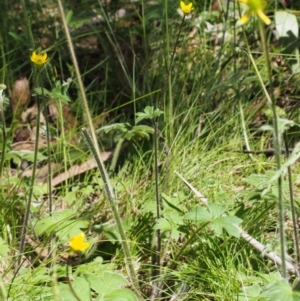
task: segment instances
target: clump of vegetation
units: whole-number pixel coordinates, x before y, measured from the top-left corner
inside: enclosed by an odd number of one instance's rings
[[[298,38],[299,32],[298,4],[259,0],[227,0],[198,2],[140,1],[134,2],[68,1],[54,0],[43,3],[22,0],[3,3],[1,13],[0,142],[0,300],[66,300],[70,301],[157,300],[252,300],[298,300],[300,251],[298,234],[299,198],[298,160],[300,156],[298,103],[300,66]]]

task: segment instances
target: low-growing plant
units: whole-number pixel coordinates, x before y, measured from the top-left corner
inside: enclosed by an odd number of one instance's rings
[[[295,300],[299,299],[298,174],[299,143],[293,143],[299,134],[298,108],[297,104],[299,63],[298,39],[299,21],[296,4],[291,4],[291,10],[282,9],[288,2],[276,3],[258,0],[188,2],[150,1],[129,2],[69,1],[54,0],[43,3],[22,0],[5,2],[1,11],[0,42],[1,69],[0,88],[0,300],[74,300],[78,301],[147,300],[258,300]]]

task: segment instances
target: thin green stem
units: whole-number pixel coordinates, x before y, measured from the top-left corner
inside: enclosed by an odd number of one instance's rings
[[[119,158],[120,152],[122,148],[123,143],[125,139],[124,138],[120,138],[118,141],[114,150],[113,158],[112,159],[110,169],[113,172],[115,172],[116,166]]]
[[[2,123],[2,138],[3,142],[2,147],[2,151],[0,163],[0,179],[2,176],[4,163],[5,159],[6,141],[7,136],[6,135],[6,125],[4,113],[4,107],[3,105],[4,101],[3,90],[6,89],[6,86],[2,84],[0,84],[0,116]]]
[[[137,276],[134,269],[130,250],[125,232],[123,227],[122,222],[115,204],[115,198],[113,188],[110,184],[108,175],[103,162],[101,158],[101,155],[92,120],[83,83],[81,77],[81,75],[75,53],[73,44],[69,30],[66,20],[64,11],[61,0],[58,0],[58,5],[69,48],[74,67],[77,80],[83,104],[87,121],[89,128],[91,136],[85,131],[87,130],[83,130],[84,135],[94,156],[98,166],[105,186],[104,187],[107,197],[110,206],[119,230],[121,236],[123,249],[126,259],[126,265],[129,276],[135,291],[140,298],[141,296]]]
[[[39,143],[40,123],[40,119],[41,107],[40,98],[37,94],[37,108],[36,127],[35,146],[34,151],[34,155],[32,172],[28,198],[25,210],[25,212],[21,233],[20,238],[19,253],[19,257],[18,266],[19,266],[25,243],[25,239],[27,232],[28,225],[31,205],[33,195],[33,191],[35,182],[36,172],[38,160],[37,158],[38,156]],[[35,70],[35,80],[33,88],[34,89],[37,81],[41,81],[39,79],[41,75],[40,72],[41,72],[40,68],[34,66]]]
[[[61,99],[59,99],[58,102],[59,119],[59,123],[61,135],[60,148],[62,148],[63,157],[64,167],[64,172],[67,172],[68,169],[67,164],[69,158],[67,153],[66,142],[65,130],[64,126],[65,124],[63,114],[63,108]],[[66,194],[69,188],[68,185],[68,179],[65,179],[65,184],[64,186],[65,192]]]
[[[168,12],[168,0],[165,0],[164,3],[165,23],[165,30],[166,42],[164,46],[166,50],[165,57],[165,64],[167,67],[166,72],[167,70],[167,75],[166,80],[162,83],[163,85],[161,94],[162,96],[162,102],[164,105],[165,118],[165,122],[168,126],[170,118],[169,115],[170,110],[167,110],[168,107],[166,101],[166,91],[167,87],[166,86],[167,82],[169,82],[169,74],[171,65],[170,62],[173,59],[169,60],[170,50],[169,30],[168,21],[169,23]],[[166,134],[169,138],[169,131],[168,130]],[[170,141],[168,138],[168,143],[169,145]],[[168,111],[168,114],[165,113]]]
[[[167,130],[166,134],[167,138],[167,143],[169,146],[172,142],[174,137],[173,120],[173,108],[172,85],[172,80],[171,76],[174,59],[179,40],[180,35],[182,30],[186,15],[184,14],[176,39],[170,61],[167,61],[166,66],[167,64],[167,74],[166,81],[164,82],[161,90],[162,100],[164,104],[164,112],[169,112],[165,114],[165,121]],[[165,184],[163,190],[165,192],[168,188],[169,183],[170,153],[168,150],[165,166],[165,173],[164,180]],[[168,86],[169,100],[167,105],[166,103],[166,92]],[[166,44],[168,45],[167,50],[167,54],[169,54],[169,42]],[[168,33],[168,28],[167,31]]]
[[[182,20],[176,39],[173,50],[172,52],[170,61],[168,63],[167,77],[168,83],[168,104],[167,108],[168,108],[167,120],[167,124],[169,128],[168,135],[168,143],[171,144],[173,140],[174,136],[173,121],[173,105],[172,84],[172,76],[171,78],[172,68],[175,56],[177,45],[178,47],[179,38],[182,30],[186,15],[184,13]],[[165,98],[164,94],[165,94],[166,85],[165,83],[163,89],[162,87],[163,94],[163,98]]]
[[[297,213],[295,207],[294,193],[293,189],[292,172],[291,166],[288,166],[287,171],[288,169],[288,173],[289,193],[290,205],[293,224],[293,230],[294,244],[294,248],[296,252],[296,260],[299,266],[300,260],[299,240],[298,236],[297,217]],[[284,133],[284,140],[285,150],[287,158],[288,158],[289,154],[289,148],[288,141],[286,133]]]
[[[244,111],[240,97],[239,88],[238,86],[236,90],[237,92],[238,103],[240,114],[241,122],[243,133],[245,144],[247,150],[250,151],[250,145],[247,133],[246,124],[245,122]],[[246,33],[243,27],[242,29],[243,35],[246,46],[249,52],[250,52],[250,49],[246,34]],[[236,67],[237,61],[235,58],[234,63],[234,70],[236,74]],[[236,29],[234,26],[234,40],[236,40]],[[241,17],[240,5],[238,5],[239,16]],[[235,1],[233,2],[234,8],[234,12],[236,3]],[[250,158],[253,159],[252,153],[251,155],[250,153]],[[238,52],[235,52],[235,56],[236,54]],[[236,42],[233,44],[236,45]]]
[[[159,175],[158,166],[158,148],[157,144],[158,134],[158,125],[156,120],[154,123],[154,159],[155,179],[155,190],[156,210],[156,219],[158,220],[160,217],[161,206],[162,206],[160,197],[159,196],[159,186],[158,179]],[[154,275],[158,277],[158,271],[160,267],[161,263],[160,257],[161,247],[161,234],[159,228],[156,232],[156,242],[155,247],[156,245],[155,260],[155,270]]]
[[[52,206],[53,202],[52,197],[52,179],[51,160],[51,154],[50,139],[50,135],[49,122],[47,106],[45,102],[45,97],[42,76],[40,76],[39,79],[39,85],[41,89],[42,98],[43,102],[43,107],[40,109],[43,111],[45,119],[46,130],[46,134],[47,154],[48,176],[48,202],[49,216],[52,216]]]
[[[5,68],[7,65],[6,58],[7,54],[6,54],[4,49],[5,41],[6,41],[0,33],[0,49],[2,60],[2,64],[1,73],[0,82],[4,83],[4,82],[6,78],[6,68]]]
[[[2,296],[3,300],[3,301],[7,301],[8,299],[7,300],[7,295],[6,291],[5,286],[1,278],[0,279],[0,295]]]
[[[65,16],[61,0],[58,0],[58,4],[66,36],[71,56],[74,66],[76,76],[80,92],[81,98],[82,96],[82,101],[84,108],[85,115],[90,131],[92,138],[93,145],[95,149],[98,158],[100,158],[101,164],[104,166],[101,160],[101,156],[100,151],[95,133],[95,132],[91,116],[89,109],[88,103],[84,87],[81,77],[81,75],[78,64],[74,49],[73,44],[68,27]],[[104,169],[105,178],[109,178],[108,177],[106,170]],[[113,193],[113,191],[110,192]]]
[[[66,268],[66,272],[67,282],[71,292],[74,297],[77,301],[82,301],[72,286],[69,275],[69,256],[67,259]]]
[[[179,29],[174,46],[170,61],[170,62],[168,66],[168,76],[170,76],[172,69],[171,69],[172,67],[175,55],[177,46],[178,46],[179,38],[182,30],[186,15],[184,13]]]
[[[132,257],[127,238],[117,207],[116,202],[115,194],[114,194],[112,186],[110,185],[108,177],[107,177],[105,168],[102,162],[101,157],[98,157],[91,137],[85,128],[83,127],[82,132],[91,151],[95,159],[99,169],[102,178],[104,183],[104,190],[114,217],[116,223],[118,228],[119,233],[121,237],[121,244],[124,252],[125,258],[125,262],[127,270],[136,293],[141,297],[138,281],[134,268],[133,263]]]
[[[24,14],[24,19],[26,28],[26,32],[29,44],[31,49],[33,50],[35,47],[33,35],[32,33],[30,20],[28,15],[26,7],[25,2],[24,0],[21,0],[22,9]]]
[[[272,112],[273,118],[273,127],[274,129],[273,140],[275,152],[275,157],[277,170],[281,170],[281,134],[278,128],[278,118],[276,110],[276,102],[274,96],[273,90],[272,73],[268,49],[265,32],[264,23],[259,19],[259,28],[262,45],[266,63],[267,67],[269,83],[271,99],[271,103],[269,103]],[[287,278],[286,261],[286,247],[285,226],[284,209],[283,188],[283,177],[281,174],[278,180],[278,218],[279,222],[280,242],[281,258],[282,262],[281,271],[283,278]]]
[[[240,95],[239,96],[239,92],[237,92],[238,102],[239,109],[240,113],[241,124],[243,132],[244,140],[246,148],[246,150],[250,151],[250,146],[248,137],[247,132],[246,124],[245,122],[244,111]],[[253,158],[252,154],[249,154],[250,158],[253,159]]]
[[[37,108],[36,131],[36,135],[33,166],[31,181],[31,184],[29,189],[29,193],[27,202],[25,212],[21,233],[19,249],[19,255],[18,266],[20,265],[20,261],[24,247],[28,224],[31,204],[33,194],[33,190],[37,165],[38,146],[39,142],[40,115],[40,101],[38,96],[37,99]],[[34,44],[34,40],[31,28],[31,25],[24,0],[21,0],[22,9],[23,9],[25,23],[28,40],[30,46],[33,50],[35,46]],[[38,69],[37,75],[35,79],[37,81],[40,76],[40,70]]]

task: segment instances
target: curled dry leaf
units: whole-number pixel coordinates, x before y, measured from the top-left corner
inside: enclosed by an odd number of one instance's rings
[[[26,104],[29,97],[30,96],[29,83],[26,77],[23,77],[15,81],[12,91],[11,96],[11,103],[13,111],[14,116],[16,116],[17,120],[19,115],[20,117],[20,113],[24,110],[24,105]]]
[[[48,178],[49,174],[48,172],[48,168],[47,164],[36,170],[36,182],[39,183],[47,183]],[[56,175],[61,171],[63,167],[62,164],[52,163],[51,164],[51,171],[52,175],[50,176],[54,176]],[[22,179],[26,177],[32,177],[32,169],[29,169],[24,171],[20,174],[20,178]]]

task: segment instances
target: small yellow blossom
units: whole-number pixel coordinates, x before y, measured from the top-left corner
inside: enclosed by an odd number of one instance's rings
[[[180,2],[180,7],[183,13],[185,14],[189,14],[193,9],[193,3],[185,4],[185,2],[183,1]]]
[[[69,245],[73,251],[78,252],[79,252],[83,251],[89,247],[90,243],[86,242],[84,242],[85,236],[86,235],[82,232],[77,235],[72,237],[69,242]]]
[[[36,53],[36,51],[33,51],[30,57],[30,58],[33,63],[39,67],[41,67],[46,63],[47,63],[49,59],[47,53]]]
[[[248,6],[248,10],[246,12],[241,18],[238,22],[238,23],[242,25],[246,23],[252,15],[256,15],[267,25],[271,24],[271,20],[265,15],[263,11],[266,6],[267,6],[267,2],[264,0],[237,0],[237,1],[247,5]]]

